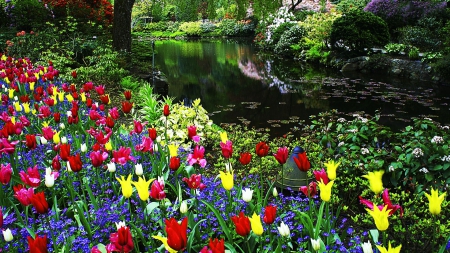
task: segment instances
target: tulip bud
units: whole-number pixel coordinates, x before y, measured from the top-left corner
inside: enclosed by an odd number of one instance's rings
[[[45,185],[49,188],[53,187],[54,185],[54,180],[55,182],[54,176],[50,174],[46,174],[45,177]]]
[[[186,200],[185,200],[181,202],[180,208],[180,212],[183,214],[187,213],[188,212],[188,208]]]
[[[275,186],[273,189],[273,196],[276,197],[278,196],[278,192]]]
[[[312,247],[315,251],[319,251],[321,247],[321,239],[319,238],[316,240],[315,241],[312,237],[311,239]]]
[[[107,168],[108,172],[113,173],[116,171],[116,166],[114,162],[111,162],[107,164]]]
[[[13,240],[13,236],[11,231],[9,228],[5,230],[2,230],[3,236],[5,241],[8,242],[12,241]]]
[[[135,173],[138,177],[139,176],[143,175],[143,171],[142,164],[136,164],[135,167]]]
[[[87,146],[84,142],[82,145],[81,143],[80,149],[82,153],[85,153],[87,150]]]
[[[47,139],[45,139],[45,138],[41,136],[40,139],[41,144],[45,144],[44,145],[48,143]]]
[[[70,164],[68,160],[66,164],[67,168],[68,173],[69,172],[73,172],[70,166]]]
[[[288,226],[282,222],[280,225],[280,227],[277,227],[280,235],[284,237],[289,237],[290,235],[290,230]]]
[[[242,198],[245,202],[249,203],[252,199],[253,190],[250,189],[250,188],[246,188],[242,190]]]
[[[67,142],[67,137],[63,136],[65,137],[61,137],[61,142],[62,144],[66,144]]]
[[[373,253],[372,245],[371,244],[369,240],[368,242],[364,242],[362,245],[363,253]]]
[[[65,129],[65,124],[64,123],[60,123],[59,125],[60,129]]]

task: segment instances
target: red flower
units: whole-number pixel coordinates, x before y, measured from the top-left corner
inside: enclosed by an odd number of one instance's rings
[[[102,103],[107,105],[108,104],[110,103],[110,99],[108,94],[104,95],[102,95],[99,97]]]
[[[255,151],[258,156],[261,157],[267,156],[267,155],[269,151],[269,147],[267,143],[262,141],[260,142],[256,145],[256,147]]]
[[[73,70],[71,74],[73,78],[77,78],[77,74],[75,70],[74,71]]]
[[[55,123],[59,123],[60,121],[61,114],[59,112],[55,112],[53,115]]]
[[[55,156],[52,160],[52,166],[53,170],[58,171],[61,169],[61,164],[58,158],[58,156]]]
[[[98,95],[100,96],[105,94],[105,86],[103,85],[98,85],[100,86],[96,86],[95,89]]]
[[[179,251],[185,249],[187,244],[187,229],[188,221],[186,216],[182,221],[181,224],[178,224],[177,220],[173,218],[169,219],[170,220],[165,219],[167,238],[167,242],[170,247],[175,250]]]
[[[317,182],[321,182],[321,180],[323,184],[327,185],[329,181],[329,179],[325,170],[322,167],[322,170],[318,171],[313,171],[313,173]]]
[[[37,143],[35,135],[31,134],[28,134],[24,137],[26,137],[26,146],[30,149],[35,149],[37,147]]]
[[[224,239],[218,240],[216,237],[213,241],[211,237],[210,239],[209,246],[212,252],[213,253],[223,253],[225,252],[224,243]]]
[[[93,104],[93,100],[91,98],[87,98],[86,101],[86,106],[89,108],[91,108]]]
[[[251,161],[252,155],[248,152],[244,152],[240,154],[239,162],[243,165],[245,166],[246,165],[250,163]]]
[[[125,90],[123,94],[124,94],[126,100],[131,100],[132,95],[130,90]]]
[[[59,154],[60,158],[64,161],[68,161],[69,157],[70,157],[70,153],[71,145],[66,143],[67,144],[61,144],[60,147]]]
[[[189,177],[191,178],[186,178],[186,177],[182,179],[183,181],[187,183],[189,188],[192,189],[198,189],[202,190],[206,188],[206,184],[205,186],[201,181],[201,174],[193,174]]]
[[[278,153],[273,154],[276,159],[281,165],[285,164],[289,156],[289,151],[287,147],[280,147],[277,152]]]
[[[226,143],[220,142],[220,144],[222,151],[223,156],[228,159],[231,158],[233,150],[232,143],[229,139]]]
[[[148,130],[148,134],[150,138],[151,138],[154,142],[157,137],[157,132],[155,128],[149,128]]]
[[[114,119],[112,117],[108,116],[106,119],[106,126],[110,127],[108,128],[113,128],[115,124]]]
[[[118,151],[113,151],[113,158],[110,160],[113,162],[118,163],[122,165],[126,164],[128,160],[135,160],[134,157],[130,156],[131,152],[131,148],[127,147],[128,148],[123,147],[120,147]]]
[[[130,113],[131,110],[133,106],[133,103],[132,103],[128,101],[123,101],[122,104],[122,110],[125,114]]]
[[[306,155],[306,152],[303,151],[303,152],[296,154],[298,155],[293,157],[294,161],[296,164],[299,170],[305,172],[309,170],[311,166],[309,161]]]
[[[29,253],[48,253],[47,244],[47,235],[42,236],[44,237],[35,236],[37,237],[34,240],[33,238],[29,236],[27,237],[29,250]]]
[[[180,158],[178,157],[171,157],[170,160],[169,164],[169,168],[174,171],[176,171],[180,166]]]
[[[269,205],[265,207],[265,210],[263,220],[266,224],[272,224],[275,220],[276,216],[276,212],[277,208],[276,206]]]
[[[22,205],[27,206],[31,204],[31,198],[33,197],[34,193],[34,188],[25,189],[23,185],[16,185],[18,186],[13,186],[14,194],[14,196]]]
[[[191,126],[189,126],[187,127],[188,131],[188,139],[192,140],[193,137],[197,135],[197,130],[196,132],[197,127],[193,125]]]
[[[169,116],[170,113],[169,106],[168,104],[165,104],[163,110],[164,117],[165,115],[166,117]]]
[[[317,184],[316,182],[312,182],[307,186],[302,186],[298,189],[302,192],[308,197],[313,197],[318,194],[317,189]]]
[[[251,229],[250,222],[249,218],[245,216],[243,212],[241,211],[239,215],[240,216],[235,216],[231,217],[232,220],[235,225],[237,234],[238,234],[244,237],[246,236],[250,233]]]
[[[36,165],[32,168],[30,167],[28,168],[26,174],[24,171],[20,171],[19,174],[20,177],[23,183],[31,187],[35,188],[39,186],[40,184],[40,176],[37,165]]]
[[[161,184],[160,181],[156,180],[154,180],[151,186],[150,195],[153,199],[160,200],[164,199],[166,197],[166,193],[164,191],[164,184]]]
[[[384,205],[379,205],[378,207],[381,211],[386,205],[388,206],[387,209],[390,210],[389,215],[391,215],[400,209],[400,215],[402,218],[403,214],[403,208],[399,205],[393,205],[390,199],[389,194],[387,189],[385,189],[382,194],[383,204]],[[365,205],[372,210],[373,210],[374,206],[373,202],[370,201],[365,199],[360,196],[359,195],[360,203]]]
[[[13,172],[10,164],[5,165],[1,164],[0,171],[0,181],[3,185],[7,185],[10,181],[11,180],[12,172]]]
[[[106,159],[108,157],[108,153],[107,152],[97,151],[92,151],[90,154],[91,161],[93,166],[96,167],[100,167]]]
[[[70,168],[73,172],[77,172],[81,171],[82,167],[82,163],[81,158],[79,152],[78,154],[74,156],[70,156],[69,158],[69,162]]]
[[[110,236],[110,241],[113,247],[113,251],[122,252],[126,252],[124,253],[131,252],[134,248],[134,246],[131,233],[128,227],[127,227],[121,226],[116,233],[112,233]]]
[[[33,195],[30,200],[33,206],[39,214],[44,214],[48,212],[49,208],[48,203],[45,196],[44,192],[38,192]]]

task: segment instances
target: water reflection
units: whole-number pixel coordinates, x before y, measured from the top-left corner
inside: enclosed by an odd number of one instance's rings
[[[391,127],[399,128],[408,124],[412,117],[430,117],[443,123],[449,123],[449,98],[444,96],[449,93],[449,88],[436,86],[429,84],[407,82],[395,79],[383,79],[379,76],[344,76],[337,71],[321,68],[315,68],[296,62],[279,59],[275,56],[259,55],[251,43],[222,40],[213,41],[156,41],[156,65],[165,74],[169,83],[169,96],[186,101],[201,98],[203,107],[210,113],[211,118],[216,124],[225,123],[243,123],[259,129],[270,129],[272,135],[282,135],[303,121],[308,122],[309,116],[331,109],[350,114],[360,110],[373,116],[379,110],[382,115],[380,122]]]

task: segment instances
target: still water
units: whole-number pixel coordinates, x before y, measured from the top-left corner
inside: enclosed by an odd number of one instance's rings
[[[316,115],[321,112],[336,109],[344,114],[365,113],[369,117],[377,112],[381,114],[380,123],[397,130],[412,123],[411,117],[429,117],[444,124],[450,123],[450,88],[429,83],[395,79],[384,76],[374,76],[353,74],[345,76],[339,71],[309,66],[297,61],[281,59],[274,55],[260,54],[250,41],[223,40],[191,41],[162,40],[155,43],[156,54],[155,63],[157,68],[166,75],[169,84],[168,95],[179,101],[191,101],[200,97],[202,106],[210,113],[210,118],[218,125],[223,124],[242,123],[258,129],[268,129],[273,137],[280,136],[295,127],[300,127],[300,122],[309,123],[309,115]]]

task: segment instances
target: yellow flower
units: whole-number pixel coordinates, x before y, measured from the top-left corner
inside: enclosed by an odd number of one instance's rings
[[[22,110],[22,108],[18,101],[14,102],[14,107],[16,112],[21,112]]]
[[[401,244],[398,246],[394,248],[391,247],[391,243],[390,241],[388,245],[388,249],[387,249],[384,247],[377,245],[376,246],[380,251],[382,253],[400,253],[400,250],[402,246]]]
[[[225,131],[220,133],[221,141],[221,142],[226,143],[228,140],[227,134]]]
[[[30,106],[28,102],[22,104],[24,109],[25,114],[26,113],[29,113],[30,111]]]
[[[384,173],[384,171],[383,170],[379,170],[381,171],[369,172],[368,175],[364,175],[361,177],[367,178],[369,181],[369,186],[372,191],[376,194],[378,194],[382,192],[383,190],[382,177]]]
[[[198,105],[199,105],[201,101],[200,98],[198,98],[194,100],[193,103],[193,107],[198,107]]]
[[[220,175],[219,176],[221,179],[222,185],[225,190],[230,190],[234,187],[233,174],[234,173],[220,171]]]
[[[166,250],[170,253],[176,253],[179,252],[175,250],[170,247],[167,242],[168,239],[165,237],[163,237],[158,235],[156,236],[152,236],[152,238],[159,240],[164,244]]]
[[[105,145],[105,149],[108,151],[111,151],[112,149],[112,144],[110,139]]]
[[[127,198],[131,197],[133,191],[131,183],[131,175],[130,173],[125,181],[123,174],[121,177],[121,179],[120,180],[117,176],[116,178],[119,182],[121,185],[123,197]]]
[[[57,86],[54,86],[52,87],[53,93],[51,93],[56,95],[58,93],[57,88]],[[46,69],[45,72],[47,72]]]
[[[56,101],[56,95],[58,99],[61,103],[62,102],[64,101],[64,92],[58,92],[57,94],[56,92],[55,99]],[[70,100],[69,102],[71,102]]]
[[[336,170],[337,168],[340,164],[340,162],[336,163],[332,160],[328,161],[330,162],[324,163],[324,164],[327,170],[327,175],[330,180],[332,180],[336,179]]]
[[[425,193],[425,195],[428,199],[429,203],[429,210],[431,214],[436,215],[440,214],[441,210],[441,205],[446,196],[446,192],[445,192],[439,196],[439,194],[438,190],[434,190],[432,187],[431,191],[431,195],[430,195],[427,193]]]
[[[330,201],[331,197],[331,193],[332,187],[334,183],[334,181],[329,181],[328,184],[324,184],[322,180],[318,183],[318,184],[320,192],[320,197],[322,200],[322,201],[326,202]]]
[[[174,144],[170,144],[168,145],[170,157],[176,157],[178,154],[178,150],[179,146]]]
[[[35,82],[30,82],[29,85],[30,90],[33,91],[34,91]]]
[[[249,218],[251,225],[252,231],[257,235],[262,235],[264,231],[263,228],[260,217],[260,215],[258,215],[254,212],[253,216]]]
[[[82,102],[86,102],[86,96],[85,92],[81,92],[83,93],[80,93],[81,99]]]
[[[14,116],[12,118],[11,116],[11,121],[14,125],[16,121]]]
[[[140,176],[138,182],[131,182],[136,188],[139,196],[142,201],[146,201],[149,197],[149,187],[152,182],[155,179],[151,179],[148,181],[141,177]]]
[[[14,96],[14,92],[15,90],[11,88],[9,88],[8,91],[8,95],[9,99],[12,99]]]
[[[53,137],[53,141],[55,144],[59,144],[61,140],[60,137],[60,132],[62,131],[58,131],[54,133]]]
[[[58,101],[57,99],[57,95],[54,95],[50,97],[53,99],[54,103],[54,105],[56,105]]]
[[[74,99],[72,95],[71,94],[67,94],[66,97],[68,101],[68,102],[72,102]]]
[[[388,229],[389,225],[388,217],[391,210],[392,209],[387,209],[388,206],[386,204],[381,211],[377,206],[374,206],[373,210],[367,209],[366,208],[367,211],[373,218],[376,226],[379,231],[384,231]]]

